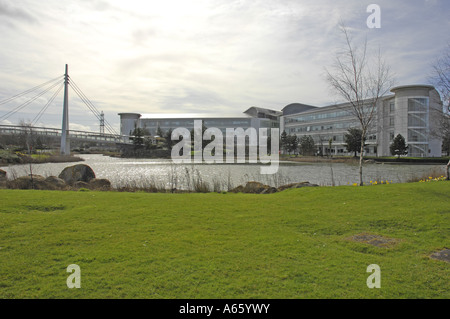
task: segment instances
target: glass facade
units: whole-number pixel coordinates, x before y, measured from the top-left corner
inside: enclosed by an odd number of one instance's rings
[[[385,156],[390,156],[389,147],[395,135],[401,133],[410,145],[409,156],[420,157],[427,156],[429,145],[429,96],[413,96],[400,101],[390,97],[386,100],[381,100],[377,108],[378,112],[372,122],[371,129],[366,136],[366,155],[376,155],[379,150]],[[352,112],[350,104],[345,106],[327,107],[327,110],[314,110],[303,113],[291,114],[284,117],[284,129],[287,134],[300,136],[311,135],[314,139],[318,148],[326,146],[331,138],[336,153],[346,153],[345,144],[345,135],[350,127],[361,127]],[[364,110],[366,114],[372,110],[367,104]],[[381,105],[383,109],[378,109]]]
[[[409,98],[408,101],[408,112],[423,112],[427,113],[428,109],[428,98]]]
[[[425,97],[417,97],[413,98],[408,98],[408,130],[407,142],[409,146],[408,155],[414,157],[422,157],[427,156],[428,152],[428,119],[429,99]]]
[[[328,108],[328,111],[319,110],[309,111],[308,114],[301,114],[301,113],[289,115],[284,117],[284,129],[288,135],[296,135],[299,137],[309,135],[314,139],[318,154],[334,154],[347,155],[347,151],[345,145],[345,136],[348,132],[348,128],[359,128],[360,124],[353,114],[351,106],[337,106]],[[371,145],[377,144],[377,135],[375,129],[367,134],[366,143],[371,146],[366,148],[366,155],[376,155],[377,148]],[[372,109],[368,106],[364,106],[364,112],[368,112]],[[376,127],[376,118],[373,121],[373,127]],[[331,139],[332,146],[330,150],[328,146]]]
[[[351,116],[351,113],[347,110],[343,110],[341,111],[337,111],[322,113],[316,114],[312,114],[300,116],[296,116],[288,117],[284,120],[286,124],[292,123],[305,122],[309,122],[318,120],[333,119]]]

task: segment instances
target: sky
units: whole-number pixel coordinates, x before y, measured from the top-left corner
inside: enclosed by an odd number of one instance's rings
[[[369,54],[380,50],[389,65],[398,85],[429,84],[433,63],[444,51],[450,41],[450,0],[295,0],[159,0],[75,0],[0,0],[0,123],[7,124],[31,121],[51,98],[57,87],[6,119],[4,114],[27,101],[26,97],[21,97],[9,103],[1,104],[6,99],[64,74],[65,65],[68,64],[70,78],[97,109],[104,112],[106,120],[119,132],[119,113],[202,113],[214,116],[240,115],[251,106],[280,110],[291,102],[322,106],[343,102],[331,90],[325,78],[325,70],[331,67],[336,54],[342,49],[344,41],[338,25],[342,22],[347,26],[356,45],[367,39]],[[73,90],[69,89],[70,129],[99,131],[99,122]],[[51,127],[61,127],[63,90],[61,91],[35,125]],[[379,28],[368,28],[367,18],[372,14],[366,10],[370,4],[377,4],[381,11]]]

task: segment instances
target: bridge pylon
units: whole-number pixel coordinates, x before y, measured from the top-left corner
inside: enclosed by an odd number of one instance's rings
[[[70,155],[70,145],[69,128],[69,124],[68,101],[68,87],[69,81],[68,70],[68,66],[66,63],[65,67],[64,84],[64,94],[63,111],[61,139],[61,146],[60,151],[61,155]]]

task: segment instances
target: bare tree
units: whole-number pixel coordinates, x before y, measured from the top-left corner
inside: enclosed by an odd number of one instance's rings
[[[19,125],[21,131],[19,134],[18,142],[20,147],[24,148],[30,155],[34,147],[36,137],[31,122],[27,122],[23,120],[20,120]]]
[[[364,149],[364,143],[366,136],[370,129],[377,112],[377,104],[380,99],[389,92],[394,83],[394,81],[389,68],[386,64],[379,49],[377,56],[373,60],[368,57],[367,52],[367,40],[359,47],[354,45],[346,27],[341,23],[340,28],[345,39],[346,46],[344,52],[340,54],[336,54],[335,62],[331,71],[326,70],[327,76],[327,80],[331,88],[342,98],[350,104],[350,113],[359,121],[362,136],[360,148],[359,169],[360,186],[363,186],[362,168]]]
[[[450,43],[448,43],[447,48],[443,54],[437,59],[433,66],[433,74],[432,81],[434,85],[437,89],[442,95],[442,99],[448,111],[450,111]]]
[[[32,189],[34,189],[33,171],[32,168],[32,153],[34,146],[35,140],[35,136],[31,122],[26,122],[22,119],[19,124],[20,128],[21,126],[21,131],[19,140],[23,143],[21,146],[25,146],[29,156],[29,161],[30,177]]]
[[[449,152],[450,134],[450,42],[449,42],[445,51],[432,65],[433,71],[430,81],[440,93],[443,103],[443,107],[437,110],[433,109],[434,113],[432,114],[436,129],[430,132],[433,136],[443,140],[444,144],[443,149]],[[436,97],[438,106],[442,104],[438,96]]]

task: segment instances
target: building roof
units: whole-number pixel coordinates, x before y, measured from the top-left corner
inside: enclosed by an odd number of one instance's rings
[[[281,111],[277,111],[270,109],[258,107],[252,106],[254,107],[251,107],[245,111],[244,112],[247,116],[255,118],[264,118],[273,120],[277,120],[282,114],[282,112]]]
[[[218,116],[213,114],[203,113],[159,113],[153,114],[145,113],[147,114],[142,114],[141,119],[193,119],[197,118],[197,119],[220,118],[247,118],[247,116],[246,116],[241,113],[242,114],[220,115]]]
[[[282,113],[284,116],[294,114],[303,112],[308,111],[319,107],[304,104],[298,103],[292,103],[286,106],[282,109]]]
[[[425,88],[431,90],[435,89],[435,87],[431,85],[419,84],[415,84],[417,85],[406,85],[394,87],[389,91],[394,92],[401,89],[420,89]]]
[[[282,111],[277,111],[265,108],[255,107],[251,107],[242,113],[221,114],[201,113],[149,113],[141,114],[141,119],[173,119],[177,118],[181,119],[196,118],[243,118],[249,117],[260,118],[276,118],[282,115]]]
[[[132,116],[139,117],[142,115],[139,113],[118,113],[119,116]]]

